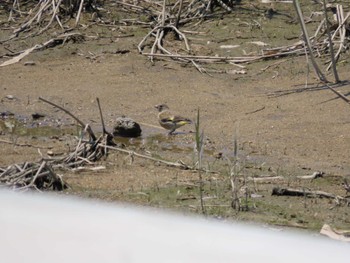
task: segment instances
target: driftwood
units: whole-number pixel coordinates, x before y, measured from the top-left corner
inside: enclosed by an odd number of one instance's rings
[[[284,195],[285,196],[300,196],[315,197],[326,198],[335,199],[337,196],[333,194],[321,191],[312,191],[304,189],[300,189],[284,188],[275,187],[272,191],[272,195],[276,195],[280,196]]]
[[[286,178],[282,176],[265,176],[263,177],[247,177],[247,179],[242,178],[242,179],[239,180],[245,180],[250,181],[258,183],[269,183],[277,181],[282,181],[286,180]],[[322,172],[315,172],[311,175],[300,176],[296,176],[297,179],[304,180],[311,180],[323,177],[324,173]]]
[[[7,66],[18,62],[25,57],[34,51],[38,50],[42,50],[46,48],[52,47],[61,44],[63,44],[70,40],[76,41],[78,39],[84,39],[83,35],[79,33],[66,33],[58,36],[47,41],[42,44],[37,44],[30,48],[29,49],[12,54],[6,54],[6,56],[16,56],[0,64],[0,67]]]
[[[283,188],[278,187],[274,187],[272,190],[272,195],[283,196],[300,196],[312,198],[324,198],[331,199],[335,200],[338,204],[341,202],[345,203],[346,205],[350,205],[350,199],[341,196],[326,192],[322,191],[315,191],[304,189]]]
[[[340,92],[334,89],[339,86],[341,85],[334,85],[333,87],[327,84],[326,83],[326,87],[336,94],[336,95],[344,101],[350,104],[350,100],[344,95]]]
[[[22,59],[28,55],[40,46],[36,45],[35,46],[24,51],[15,57],[10,59],[6,61],[1,64],[0,63],[0,67],[2,67],[10,65],[18,62]]]
[[[76,168],[72,168],[71,171],[75,173],[82,172],[91,171],[95,172],[97,171],[106,170],[106,167],[101,165],[100,166],[96,166],[92,167],[81,166]]]
[[[298,179],[307,180],[311,180],[319,178],[322,178],[324,176],[324,172],[317,171],[315,172],[311,175],[299,176],[297,176]]]
[[[350,231],[348,230],[339,230],[331,228],[328,224],[324,224],[320,232],[320,234],[327,236],[332,239],[340,241],[350,242]]]
[[[285,178],[281,176],[270,176],[266,177],[247,177],[247,179],[245,179],[249,182],[250,181],[258,183],[272,183],[270,182],[285,180]],[[240,179],[243,180],[244,180],[244,178]]]

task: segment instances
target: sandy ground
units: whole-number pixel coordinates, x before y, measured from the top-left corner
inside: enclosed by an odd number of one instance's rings
[[[24,116],[38,112],[45,113],[51,110],[51,106],[38,101],[38,97],[42,97],[64,106],[86,122],[92,122],[93,126],[100,126],[98,110],[96,104],[96,97],[100,98],[107,123],[111,130],[115,118],[122,115],[128,116],[139,122],[144,123],[144,138],[157,134],[167,134],[162,130],[151,126],[158,126],[154,104],[167,103],[174,111],[195,120],[198,107],[200,111],[202,128],[218,152],[232,150],[234,134],[237,134],[238,141],[247,156],[261,156],[266,157],[280,167],[289,166],[320,171],[340,175],[347,175],[349,167],[348,160],[350,135],[346,132],[349,128],[348,105],[334,95],[331,91],[312,84],[304,88],[305,76],[285,76],[284,72],[274,79],[269,72],[255,77],[244,77],[237,79],[237,76],[223,75],[212,77],[200,74],[194,69],[183,69],[173,64],[164,69],[162,61],[153,66],[140,56],[134,53],[121,56],[110,56],[101,58],[99,63],[78,57],[69,57],[47,61],[40,57],[35,66],[24,66],[20,63],[1,69],[1,111],[10,111]],[[178,136],[171,139],[181,144],[185,136]],[[342,79],[346,78],[347,68],[343,68],[340,75]],[[338,89],[344,94],[348,93],[348,86]],[[185,126],[183,130],[188,131],[195,128]],[[7,99],[6,95],[13,95],[15,99]],[[2,165],[7,163],[6,159],[2,158]],[[285,67],[294,66],[286,62]],[[64,119],[64,114],[58,113]]]

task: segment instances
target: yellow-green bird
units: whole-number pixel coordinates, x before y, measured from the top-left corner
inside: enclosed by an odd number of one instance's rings
[[[170,112],[169,107],[165,104],[160,104],[155,106],[155,108],[159,110],[158,116],[158,120],[160,125],[164,128],[170,131],[169,135],[173,134],[176,129],[184,125],[188,124],[192,124],[192,122],[190,119],[175,115],[174,115]]]

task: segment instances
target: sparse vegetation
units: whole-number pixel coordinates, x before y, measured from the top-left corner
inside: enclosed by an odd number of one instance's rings
[[[197,156],[197,165],[199,184],[199,192],[200,200],[201,210],[203,214],[206,214],[206,211],[204,203],[204,181],[202,173],[203,167],[202,165],[204,148],[204,132],[205,131],[201,130],[200,123],[200,112],[198,108],[197,112],[197,116],[195,124],[195,152]]]

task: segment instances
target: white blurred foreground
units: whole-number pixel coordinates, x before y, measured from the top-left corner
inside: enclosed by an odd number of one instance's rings
[[[324,237],[314,236],[286,231],[275,231],[245,224],[229,224],[192,217],[188,217],[165,213],[158,210],[134,208],[127,208],[123,206],[43,194],[15,193],[0,189],[0,262],[72,262],[76,263],[83,262],[190,262],[269,262],[288,262],[299,263],[304,262],[333,263],[350,262],[350,248],[349,244],[331,240]]]

